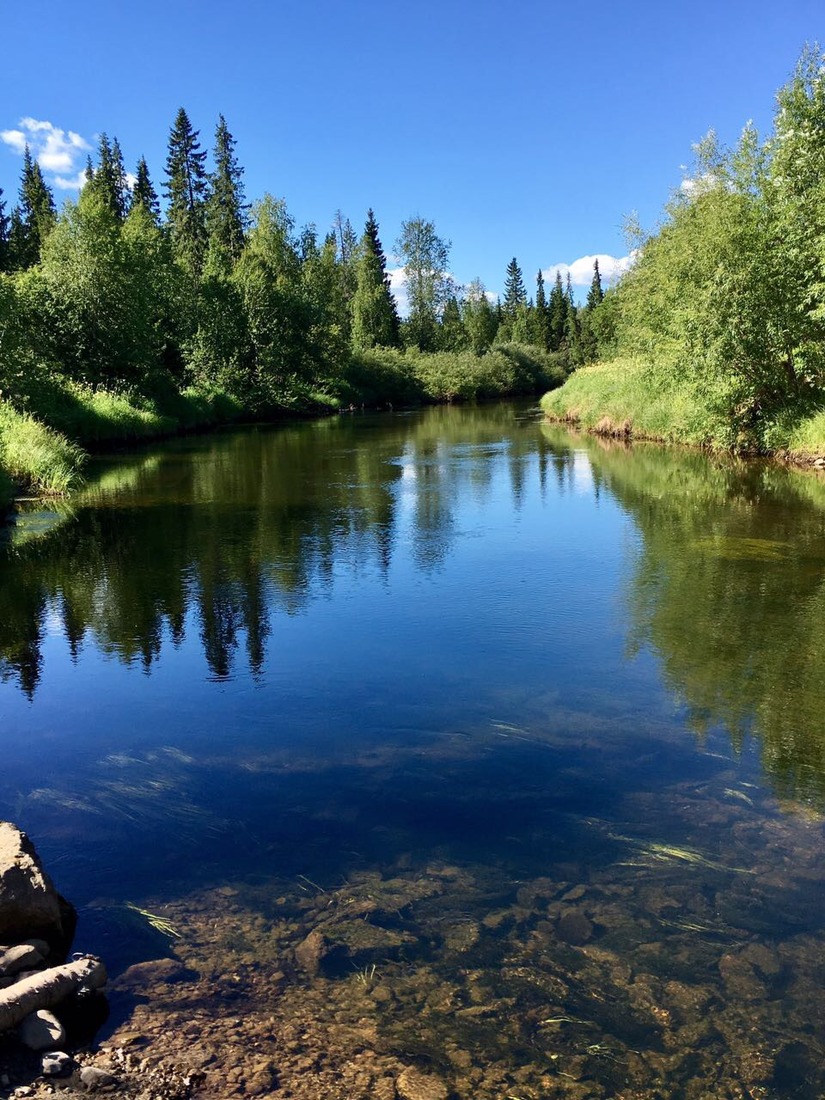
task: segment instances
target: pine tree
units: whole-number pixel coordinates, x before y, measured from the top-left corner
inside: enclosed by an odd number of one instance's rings
[[[551,350],[556,351],[560,349],[564,342],[568,309],[568,304],[562,281],[561,273],[557,271],[555,282],[550,294],[549,305],[550,331],[550,344]]]
[[[352,302],[352,346],[361,350],[379,346],[390,347],[398,345],[400,325],[396,304],[390,288],[390,282],[386,270],[386,260],[373,211],[369,209],[356,267],[356,287]]]
[[[206,153],[200,149],[198,132],[193,130],[185,109],[180,107],[170,135],[166,166],[167,180],[164,192],[168,200],[167,223],[175,256],[191,275],[198,276],[203,268],[207,242],[205,211],[207,180],[204,165]]]
[[[600,276],[598,258],[594,262],[594,273],[593,277],[586,301],[586,306],[588,310],[593,310],[601,303],[604,297]]]
[[[0,188],[0,273],[9,270],[10,265],[9,244],[10,222],[5,212],[6,206],[3,196],[2,188]]]
[[[214,170],[209,178],[208,197],[206,201],[205,222],[208,239],[209,265],[211,270],[229,273],[241,255],[248,225],[248,206],[245,201],[243,185],[243,172],[235,155],[236,141],[228,129],[224,116],[220,114],[216,128],[214,154]]]
[[[39,261],[43,244],[54,225],[56,214],[52,193],[46,184],[40,168],[31,155],[30,149],[26,145],[19,195],[19,205],[13,213],[10,234],[11,265],[19,270],[31,267]]]
[[[526,306],[527,298],[522,272],[515,256],[508,265],[505,286],[505,294],[503,306],[505,316],[513,319],[522,307]]]
[[[135,183],[131,194],[130,211],[142,206],[155,224],[159,223],[160,211],[158,196],[151,181],[147,164],[145,158],[141,157],[137,165]]]
[[[107,136],[104,132],[100,137],[98,148],[98,164],[95,170],[89,162],[86,171],[88,186],[98,195],[105,206],[121,221],[125,218],[129,204],[128,198],[129,192],[121,149],[116,138],[111,144]]]
[[[536,278],[537,286],[535,304],[533,315],[533,329],[532,338],[534,343],[538,346],[549,350],[550,321],[545,287],[542,270],[538,270]]]

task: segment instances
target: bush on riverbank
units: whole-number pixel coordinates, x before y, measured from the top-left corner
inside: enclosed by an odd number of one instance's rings
[[[343,403],[371,405],[404,405],[477,400],[540,392],[548,387],[561,385],[567,373],[559,357],[533,346],[510,343],[495,346],[481,356],[469,351],[423,353],[410,349],[405,352],[392,349],[375,349],[354,356],[345,374]]]

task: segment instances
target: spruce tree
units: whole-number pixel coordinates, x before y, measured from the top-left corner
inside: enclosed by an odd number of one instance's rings
[[[33,266],[39,261],[43,244],[54,225],[56,214],[52,193],[46,184],[39,165],[33,158],[27,144],[24,153],[24,161],[19,194],[19,204],[12,216],[12,224],[10,232],[11,261],[14,268],[23,269]]]
[[[205,220],[208,243],[210,269],[229,273],[241,255],[248,225],[248,206],[245,201],[243,185],[243,172],[235,155],[236,141],[228,129],[224,116],[220,114],[216,128],[214,154],[214,170],[209,178],[208,196],[206,201]]]
[[[135,183],[131,194],[130,211],[142,206],[155,224],[159,223],[160,210],[158,196],[151,181],[147,164],[145,158],[141,157],[137,165]]]
[[[192,276],[199,276],[203,267],[207,241],[205,211],[207,180],[204,165],[206,153],[200,149],[198,132],[194,131],[185,109],[180,107],[170,134],[166,167],[167,180],[164,193],[168,200],[167,223],[175,257]]]
[[[390,347],[399,345],[400,322],[386,269],[386,258],[378,233],[378,226],[373,212],[370,208],[361,242],[356,270],[356,286],[352,301],[352,343],[354,348],[362,350],[378,346]]]
[[[505,315],[513,319],[522,307],[526,306],[527,298],[522,272],[515,256],[507,266],[507,270],[505,286],[505,294],[503,306]]]
[[[6,206],[3,196],[2,188],[0,188],[0,272],[8,271],[10,266],[9,245],[10,222],[5,212]]]
[[[550,294],[549,305],[550,329],[550,344],[551,350],[556,351],[560,349],[564,342],[568,309],[568,304],[560,272],[557,272],[555,282]]]
[[[586,301],[586,306],[588,310],[593,310],[600,304],[604,297],[600,276],[598,258],[594,262],[594,273],[593,277]]]
[[[538,270],[536,278],[536,296],[533,314],[533,342],[540,347],[549,350],[550,321],[545,287],[542,270]]]
[[[121,222],[125,218],[129,205],[128,196],[129,192],[121,149],[116,138],[111,144],[107,136],[104,132],[99,138],[97,168],[92,168],[90,163],[86,169],[87,184],[100,198],[105,207]]]

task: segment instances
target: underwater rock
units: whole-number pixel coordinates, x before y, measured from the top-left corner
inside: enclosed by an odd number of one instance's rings
[[[329,950],[329,945],[323,935],[316,931],[311,931],[302,942],[297,945],[294,950],[296,962],[311,978],[317,977],[321,962]]]
[[[559,919],[556,930],[560,939],[573,946],[580,946],[588,942],[593,936],[593,924],[582,911],[577,909],[572,909],[565,912]]]
[[[74,929],[75,913],[71,906],[60,896],[43,868],[34,846],[28,836],[10,822],[0,821],[0,941],[8,943],[29,939],[33,935],[40,936],[54,947],[67,947]]]
[[[446,1100],[449,1094],[448,1089],[442,1079],[434,1075],[424,1074],[413,1067],[409,1067],[400,1074],[396,1082],[397,1093],[404,1100]]]

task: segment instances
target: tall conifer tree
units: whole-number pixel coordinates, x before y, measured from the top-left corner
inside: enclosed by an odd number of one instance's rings
[[[97,168],[92,168],[91,163],[87,167],[87,184],[100,198],[106,208],[121,222],[125,217],[129,206],[129,192],[121,149],[117,139],[110,143],[107,136],[104,132],[99,138]]]
[[[13,266],[19,269],[29,268],[39,261],[43,243],[54,225],[56,216],[55,206],[52,194],[45,182],[41,169],[26,145],[19,195],[19,204],[13,214],[10,233],[11,261]]]
[[[205,221],[208,240],[210,266],[228,274],[240,257],[243,248],[248,221],[248,207],[245,201],[243,185],[243,171],[238,162],[235,152],[236,141],[228,129],[224,116],[220,114],[216,130],[214,153],[214,170],[209,179],[208,197],[206,201]]]
[[[505,315],[512,319],[520,309],[527,305],[527,297],[522,272],[515,256],[507,266],[507,270],[505,286],[505,295],[503,305]]]
[[[600,304],[604,297],[601,281],[598,259],[594,260],[594,272],[593,277],[586,301],[586,306],[588,310],[593,310]]]
[[[356,267],[356,287],[352,302],[352,343],[356,349],[366,349],[378,346],[398,346],[400,323],[386,268],[386,258],[378,233],[378,226],[373,212],[370,208],[360,246],[360,253]]]
[[[0,187],[0,272],[8,271],[10,266],[9,245],[10,221],[6,214],[6,205],[3,199],[3,191]]]
[[[154,223],[158,224],[160,212],[158,196],[152,183],[145,158],[141,157],[137,165],[135,183],[132,189],[130,203],[130,211],[140,206],[148,213]]]
[[[167,178],[165,193],[168,200],[167,223],[175,256],[192,275],[198,276],[203,267],[207,241],[205,211],[207,180],[204,165],[206,153],[200,149],[198,132],[194,131],[185,109],[180,107],[170,135],[166,168]]]

